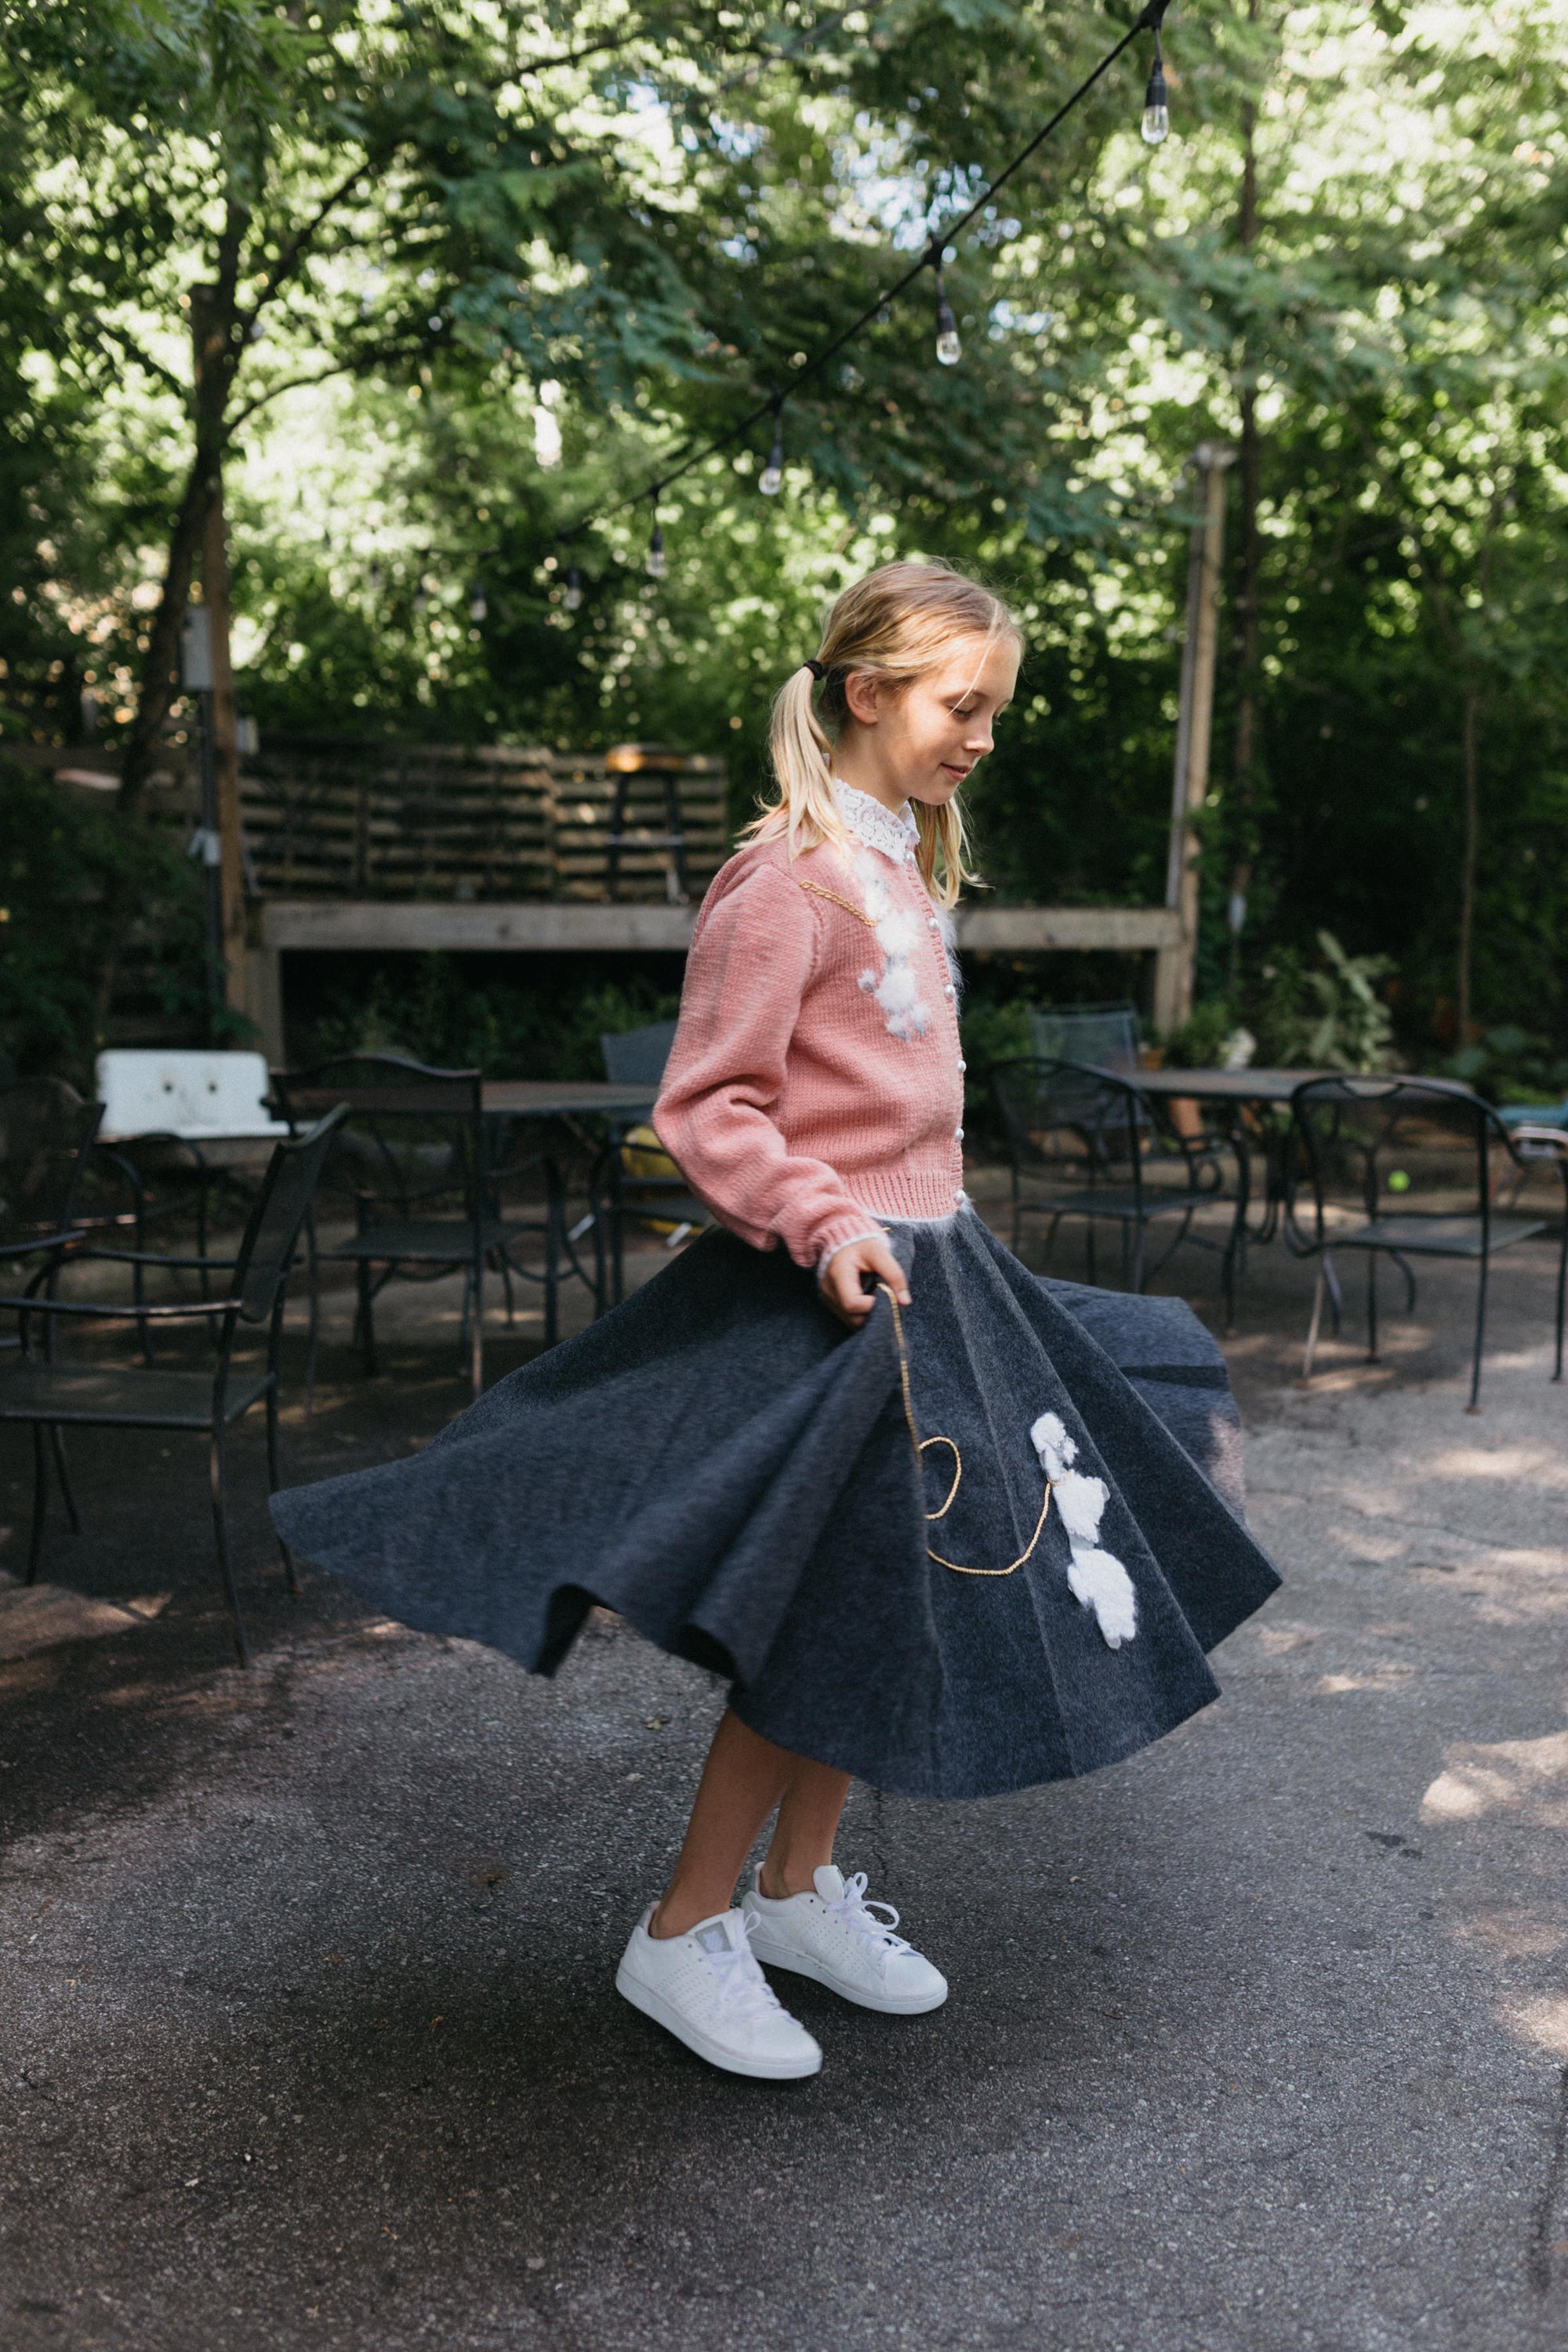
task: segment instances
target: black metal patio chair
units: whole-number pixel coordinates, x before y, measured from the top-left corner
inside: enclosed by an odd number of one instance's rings
[[[1139,1066],[1140,1035],[1138,1013],[1130,1002],[1117,1001],[1061,1006],[1029,1006],[1027,1015],[1032,1057],[1038,1059],[1065,1061],[1110,1071],[1121,1076],[1135,1076]]]
[[[1218,1251],[1226,1325],[1233,1317],[1237,1263],[1246,1232],[1246,1160],[1237,1153],[1237,1181],[1227,1192],[1212,1139],[1190,1143],[1163,1123],[1162,1110],[1128,1076],[1065,1059],[1028,1056],[997,1063],[989,1073],[992,1096],[1008,1146],[1011,1172],[1012,1247],[1020,1249],[1026,1218],[1047,1220],[1047,1263],[1063,1219],[1085,1219],[1089,1281],[1098,1282],[1096,1227],[1102,1220],[1120,1227],[1123,1276],[1140,1292],[1184,1241]],[[1221,1204],[1232,1207],[1232,1216],[1223,1243],[1191,1230],[1198,1213]],[[1152,1264],[1146,1253],[1146,1233],[1173,1220],[1176,1228]]]
[[[311,1386],[318,1317],[317,1260],[353,1265],[358,1294],[355,1331],[367,1377],[377,1371],[374,1302],[391,1279],[433,1282],[459,1270],[465,1276],[459,1350],[468,1362],[474,1396],[482,1392],[484,1276],[492,1266],[502,1277],[510,1319],[512,1274],[542,1285],[546,1345],[558,1337],[558,1293],[564,1244],[563,1203],[549,1160],[542,1160],[548,1192],[542,1216],[502,1213],[497,1171],[489,1164],[479,1071],[439,1069],[387,1053],[339,1057],[301,1071],[273,1073],[276,1098],[296,1126],[341,1103],[348,1110],[323,1173],[321,1192],[352,1203],[355,1232],[311,1252]],[[543,1234],[544,1268],[538,1274],[511,1255],[511,1243],[529,1234]],[[521,1175],[521,1164],[504,1170],[509,1181]]]
[[[1287,1235],[1298,1255],[1317,1256],[1318,1270],[1302,1370],[1303,1382],[1312,1378],[1326,1287],[1334,1292],[1333,1252],[1361,1252],[1366,1262],[1367,1361],[1378,1361],[1377,1260],[1389,1256],[1405,1277],[1407,1312],[1415,1307],[1415,1258],[1470,1260],[1479,1270],[1468,1412],[1479,1411],[1491,1256],[1548,1230],[1545,1216],[1502,1213],[1496,1205],[1497,1186],[1521,1168],[1519,1145],[1490,1106],[1464,1085],[1436,1078],[1348,1075],[1306,1080],[1292,1095],[1292,1133],[1311,1197],[1311,1225],[1304,1232],[1292,1193]],[[1565,1196],[1556,1295],[1556,1361],[1561,1368],[1568,1259],[1568,1158],[1558,1157]]]
[[[43,1258],[45,1274],[52,1278],[65,1255],[82,1242],[82,1196],[88,1181],[102,1106],[86,1102],[67,1081],[49,1076],[16,1080],[14,1075],[0,1089],[0,1285],[10,1287],[29,1262]],[[68,1473],[62,1440],[57,1429],[48,1435],[62,1486],[68,1497]],[[0,1340],[0,1348],[8,1353],[21,1347],[20,1331],[7,1331]],[[73,1500],[68,1505],[73,1529],[77,1524]]]
[[[647,1084],[656,1092],[661,1082],[679,1024],[670,1019],[623,1032],[601,1034],[599,1041],[606,1080],[616,1084],[630,1086]]]
[[[624,1296],[625,1231],[628,1221],[650,1226],[672,1244],[714,1222],[710,1210],[693,1192],[654,1134],[640,1123],[613,1122],[607,1145],[590,1171],[589,1188],[598,1274],[598,1307],[619,1303]],[[620,1085],[646,1085],[656,1094],[662,1079],[678,1025],[672,1020],[600,1036],[605,1079]]]
[[[1568,1300],[1568,1129],[1559,1123],[1514,1121],[1503,1115],[1503,1121],[1521,1165],[1521,1176],[1510,1200],[1528,1180],[1531,1162],[1549,1162],[1555,1166],[1563,1183],[1564,1198],[1564,1229],[1559,1258],[1555,1301],[1554,1383],[1563,1379],[1564,1319]]]
[[[207,1433],[216,1542],[241,1664],[249,1664],[228,1538],[225,1475],[226,1433],[258,1402],[265,1402],[269,1492],[278,1487],[279,1357],[289,1274],[318,1180],[342,1114],[334,1111],[302,1136],[275,1146],[223,1297],[159,1304],[65,1300],[52,1294],[51,1267],[41,1268],[23,1295],[0,1299],[0,1305],[17,1313],[24,1352],[0,1369],[0,1420],[30,1423],[34,1433],[34,1490],[27,1582],[36,1581],[42,1560],[47,1503],[47,1433],[89,1425]],[[207,1325],[216,1342],[212,1370],[149,1368],[58,1360],[52,1340],[61,1318],[90,1322],[146,1319],[163,1328],[179,1322]],[[240,1325],[268,1327],[265,1368],[238,1370],[231,1360],[237,1331]],[[62,1454],[56,1451],[56,1465],[72,1525],[79,1525]],[[279,1543],[289,1591],[299,1590],[292,1556]],[[132,1260],[136,1253],[99,1250],[95,1257]]]
[[[101,1117],[101,1105],[85,1102],[65,1080],[47,1076],[17,1080],[0,1087],[0,1264],[12,1264],[43,1254],[57,1254],[82,1238],[78,1208],[89,1155]]]

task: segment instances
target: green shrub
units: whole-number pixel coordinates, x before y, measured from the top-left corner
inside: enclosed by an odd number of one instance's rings
[[[23,1074],[55,1073],[89,1090],[95,1055],[106,1039],[100,981],[108,953],[108,909],[118,894],[137,910],[121,956],[122,979],[134,982],[140,1024],[187,1038],[201,1034],[205,1013],[203,916],[198,875],[180,845],[140,822],[126,822],[113,806],[86,806],[45,774],[0,759],[0,1044]]]
[[[1278,1066],[1369,1073],[1392,1067],[1395,1060],[1392,1019],[1377,986],[1397,971],[1394,960],[1384,955],[1349,956],[1332,932],[1321,929],[1317,935],[1322,962],[1313,967],[1295,953],[1279,952],[1264,970],[1265,992],[1258,1008],[1258,1022],[1265,1061]]]
[[[1165,1041],[1164,1060],[1171,1067],[1210,1068],[1219,1066],[1225,1047],[1236,1026],[1234,1010],[1227,999],[1217,998],[1197,1002],[1184,1024]]]
[[[548,976],[531,975],[528,985],[473,982],[451,956],[433,951],[415,959],[412,975],[405,960],[375,969],[362,993],[344,992],[312,1020],[300,1061],[359,1052],[395,1051],[440,1067],[476,1067],[490,1077],[597,1078],[604,1075],[599,1036],[674,1018],[679,995],[640,974],[620,982],[584,977],[567,966]]]
[[[1497,1105],[1507,1106],[1543,1106],[1558,1104],[1568,1091],[1568,1060],[1553,1049],[1548,1037],[1507,1023],[1486,1030],[1479,1040],[1451,1057],[1444,1066],[1444,1074],[1468,1082]]]

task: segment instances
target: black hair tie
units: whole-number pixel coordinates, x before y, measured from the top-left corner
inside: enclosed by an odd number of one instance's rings
[[[808,657],[803,666],[810,671],[816,681],[820,682],[825,679],[827,674],[826,665],[816,657]]]

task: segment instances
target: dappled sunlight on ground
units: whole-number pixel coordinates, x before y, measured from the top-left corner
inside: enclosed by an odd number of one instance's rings
[[[1508,1814],[1515,1820],[1550,1828],[1568,1829],[1568,1729],[1533,1740],[1517,1740],[1454,1749],[1445,1770],[1428,1787],[1421,1803],[1423,1821],[1475,1822],[1488,1815]]]

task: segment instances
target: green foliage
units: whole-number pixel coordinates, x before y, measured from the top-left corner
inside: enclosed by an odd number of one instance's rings
[[[1281,1066],[1370,1073],[1394,1066],[1393,1023],[1378,987],[1397,970],[1393,959],[1383,955],[1349,956],[1334,935],[1324,929],[1317,934],[1322,962],[1313,967],[1297,956],[1264,971],[1268,990],[1261,1024],[1268,1059]]]
[[[961,1033],[965,1064],[965,1129],[977,1137],[988,1134],[993,1116],[989,1089],[989,1072],[993,1065],[1003,1060],[1027,1055],[1033,1051],[1028,1021],[1030,1000],[1022,994],[1002,997],[968,991],[961,1013]]]
[[[1568,45],[1546,1],[1421,17],[1340,0],[1172,16],[1174,136],[1152,158],[1134,134],[1142,60],[1136,50],[963,240],[949,267],[964,363],[936,369],[923,287],[817,377],[797,369],[1037,125],[1121,22],[1054,0],[929,0],[788,28],[761,8],[374,7],[345,0],[301,13],[248,0],[39,0],[12,8],[1,70],[0,545],[15,593],[0,608],[1,705],[34,732],[67,734],[83,683],[129,712],[193,443],[188,289],[231,274],[234,377],[225,419],[244,698],[264,725],[580,743],[652,736],[731,755],[739,815],[759,782],[767,705],[842,581],[890,553],[948,554],[1013,594],[1029,638],[1019,697],[973,793],[981,866],[1003,900],[1156,903],[1161,897],[1189,510],[1183,460],[1258,404],[1261,606],[1257,671],[1238,667],[1237,468],[1202,895],[1198,993],[1246,1019],[1273,1060],[1316,1026],[1352,1059],[1389,1047],[1318,934],[1344,942],[1344,969],[1396,957],[1401,1055],[1425,1062],[1454,1031],[1467,711],[1479,746],[1475,1008],[1568,1045],[1568,536],[1561,93]],[[668,579],[646,579],[647,482],[666,457],[777,390],[784,391],[785,495],[754,495],[767,425],[664,494]],[[1253,122],[1260,230],[1244,250],[1237,229],[1243,121]],[[1239,969],[1224,922],[1230,875],[1251,869]],[[1261,740],[1244,778],[1234,743],[1243,687],[1256,697]]]
[[[0,898],[9,917],[0,927],[0,1043],[22,1072],[65,1076],[90,1095],[94,1057],[105,1039],[96,986],[106,895],[116,884],[127,885],[142,912],[130,943],[140,1009],[152,1031],[188,1037],[200,1034],[205,1013],[202,910],[196,870],[174,844],[142,824],[127,825],[110,811],[76,802],[49,777],[0,759]]]
[[[299,1062],[369,1050],[398,1052],[436,1066],[479,1068],[488,1077],[601,1079],[604,1073],[599,1036],[674,1018],[679,994],[647,973],[616,980],[576,959],[531,960],[526,976],[475,982],[458,960],[435,952],[377,965],[363,991],[340,985],[317,1008],[294,1055]]]
[[[1486,1030],[1479,1041],[1452,1056],[1445,1065],[1445,1073],[1474,1087],[1494,1103],[1504,1106],[1542,1106],[1558,1104],[1568,1091],[1568,1059],[1543,1035],[1508,1023]]]
[[[1165,1042],[1164,1059],[1172,1067],[1213,1068],[1221,1065],[1225,1045],[1237,1026],[1235,1009],[1226,998],[1200,999],[1180,1028]]]

